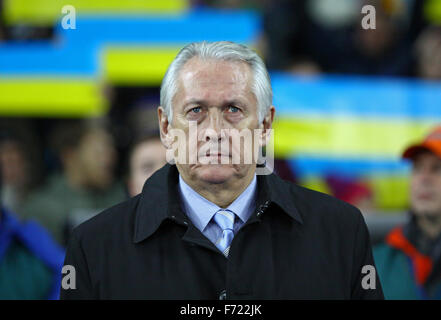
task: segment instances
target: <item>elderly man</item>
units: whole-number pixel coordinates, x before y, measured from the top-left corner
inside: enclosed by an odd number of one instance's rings
[[[384,292],[387,299],[441,299],[441,125],[434,129],[423,142],[409,147],[403,154],[403,158],[408,159],[412,162],[412,171],[410,179],[410,196],[411,206],[409,222],[405,225],[396,227],[387,236],[384,243],[380,244],[374,248],[375,260],[378,266],[378,271],[384,287]]]
[[[141,194],[96,216],[76,229],[68,247],[65,264],[75,267],[75,289],[65,285],[61,294],[62,299],[111,299],[116,298],[163,299],[383,299],[381,286],[376,275],[367,228],[359,211],[350,205],[326,195],[302,188],[282,180],[274,174],[260,176],[256,157],[246,161],[250,152],[255,154],[255,149],[233,144],[234,131],[258,133],[247,141],[259,149],[266,145],[275,113],[269,77],[263,62],[256,53],[245,46],[229,42],[191,43],[181,50],[169,67],[161,86],[161,105],[158,109],[161,138],[175,164],[167,164],[146,181]]]

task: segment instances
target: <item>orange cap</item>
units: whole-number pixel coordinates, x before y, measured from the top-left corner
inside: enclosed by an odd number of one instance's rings
[[[413,145],[409,147],[403,152],[402,157],[407,159],[411,159],[418,153],[422,151],[430,151],[441,159],[441,126],[437,126],[424,140],[424,141],[418,144]]]

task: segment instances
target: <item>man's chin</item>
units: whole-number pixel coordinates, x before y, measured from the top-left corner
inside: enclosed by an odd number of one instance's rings
[[[219,184],[223,183],[229,180],[235,174],[235,170],[232,165],[212,164],[202,165],[196,168],[199,179],[208,183]]]
[[[420,204],[418,205],[414,205],[413,207],[413,211],[417,216],[424,217],[427,219],[432,220],[437,220],[441,219],[441,209],[438,203],[437,205],[431,204]]]

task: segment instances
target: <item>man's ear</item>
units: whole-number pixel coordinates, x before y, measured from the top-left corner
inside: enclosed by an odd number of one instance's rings
[[[272,125],[274,119],[275,113],[275,107],[271,105],[267,113],[260,126],[262,130],[261,136],[260,137],[261,141],[260,142],[261,146],[266,146],[269,141],[271,133]]]
[[[169,123],[167,114],[165,112],[164,108],[160,105],[157,110],[158,114],[159,127],[160,131],[160,136],[162,144],[164,145],[166,149],[170,149],[173,143],[172,139],[170,135],[170,123]]]

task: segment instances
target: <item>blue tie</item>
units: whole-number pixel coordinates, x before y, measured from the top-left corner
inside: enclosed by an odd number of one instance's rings
[[[234,236],[234,232],[233,230],[235,215],[232,211],[226,210],[220,209],[222,210],[217,211],[213,219],[222,230],[223,231],[221,237],[217,240],[215,244],[220,251],[227,257],[228,257],[231,242]]]

